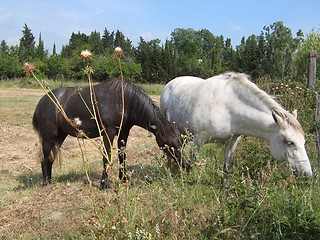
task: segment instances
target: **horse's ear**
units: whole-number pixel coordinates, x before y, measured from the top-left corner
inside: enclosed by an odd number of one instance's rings
[[[276,124],[280,125],[278,126],[283,126],[284,124],[284,120],[282,116],[276,111],[274,110],[272,110],[272,116]]]
[[[297,109],[296,109],[292,111],[292,114],[295,118],[296,120],[298,118],[298,114]]]

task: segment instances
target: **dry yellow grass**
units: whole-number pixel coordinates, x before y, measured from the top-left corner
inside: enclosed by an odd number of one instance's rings
[[[12,239],[22,237],[43,237],[60,232],[79,232],[88,227],[87,222],[94,212],[95,199],[108,193],[101,192],[98,188],[102,166],[101,156],[95,147],[85,140],[85,155],[88,161],[87,167],[94,184],[93,188],[84,183],[85,171],[83,161],[81,157],[77,139],[69,137],[62,146],[62,152],[63,162],[62,167],[55,166],[53,172],[54,184],[45,187],[41,187],[41,171],[38,159],[38,138],[32,127],[32,115],[38,101],[43,94],[41,90],[8,88],[0,90],[0,105],[1,109],[0,122],[0,229],[0,236],[5,236]],[[143,177],[143,166],[151,165],[155,155],[161,155],[161,151],[157,147],[154,136],[145,130],[134,126],[129,136],[127,152],[127,165],[133,182],[137,178]],[[114,166],[111,172],[111,179],[118,183],[118,160],[114,155]]]

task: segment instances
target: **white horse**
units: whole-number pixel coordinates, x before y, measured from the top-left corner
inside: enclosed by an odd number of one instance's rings
[[[193,134],[195,144],[199,146],[202,144],[213,142],[229,143],[227,147],[224,168],[226,173],[232,163],[233,154],[240,139],[241,135],[252,136],[265,139],[269,142],[272,156],[276,159],[281,160],[285,160],[290,168],[296,173],[302,173],[312,176],[312,171],[308,156],[305,147],[305,136],[302,128],[300,124],[297,120],[297,110],[290,113],[285,110],[267,94],[250,81],[248,76],[245,74],[230,72],[210,78],[205,80],[200,78],[187,76],[178,77],[169,82],[165,87],[160,99],[160,107],[170,121],[174,122],[181,134],[187,130]]]

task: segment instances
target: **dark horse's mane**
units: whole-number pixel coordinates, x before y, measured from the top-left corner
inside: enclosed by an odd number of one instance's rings
[[[130,108],[124,111],[129,111],[133,114],[137,114],[139,118],[139,121],[145,129],[152,131],[152,127],[156,126],[158,130],[159,137],[163,138],[163,137],[175,132],[173,124],[169,122],[161,112],[159,107],[157,104],[142,88],[138,87],[131,83],[124,81],[124,87],[125,109],[126,107]],[[116,102],[120,104],[122,103],[121,97],[122,89],[122,83],[120,79],[114,78],[105,81],[101,84],[106,86],[109,90],[111,96],[115,98],[120,98]]]

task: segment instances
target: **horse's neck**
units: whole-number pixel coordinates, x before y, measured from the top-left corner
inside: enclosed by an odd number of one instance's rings
[[[235,119],[234,125],[241,134],[246,135],[262,138],[270,141],[271,136],[277,129],[275,122],[272,116],[271,109],[281,109],[281,111],[286,111],[267,94],[255,86],[250,86],[253,84],[250,84],[247,86],[240,85],[240,88],[248,89],[248,91],[234,91],[239,95],[235,98],[239,102],[235,102],[231,111],[236,115],[231,119]]]
[[[262,138],[263,139],[270,140],[272,134],[274,130],[274,126],[275,126],[271,113],[260,112],[260,111],[255,110],[253,111],[247,113],[249,114],[242,114],[240,119],[233,121],[233,123],[235,130],[233,131],[241,133],[240,134],[240,135],[244,135]]]
[[[256,101],[248,102],[243,101],[239,105],[235,105],[235,110],[234,108],[235,115],[233,119],[234,126],[242,135],[246,135],[251,136],[262,138],[268,140],[270,140],[272,134],[275,130],[275,124],[270,108],[263,102]],[[251,98],[248,96],[249,101],[256,98]]]

